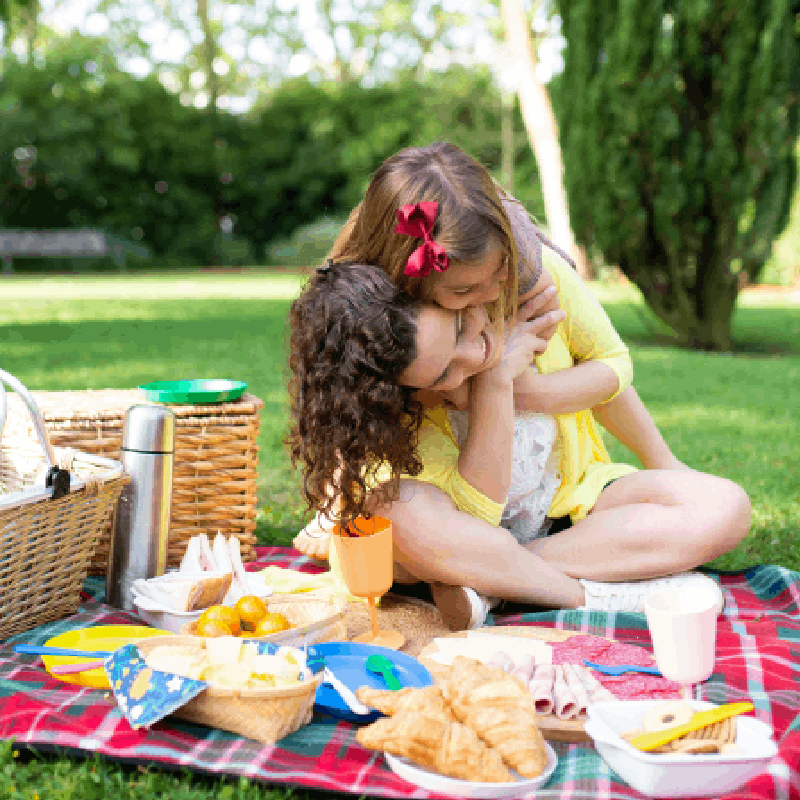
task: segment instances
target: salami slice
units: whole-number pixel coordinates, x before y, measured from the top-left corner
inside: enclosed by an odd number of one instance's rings
[[[552,644],[553,654],[552,660],[554,664],[563,664],[567,663],[582,664],[584,659],[598,661],[602,655],[613,643],[603,638],[590,635],[576,635],[566,640]]]
[[[650,666],[654,664],[654,659],[651,653],[639,646],[618,642],[614,642],[609,647],[596,657],[592,659],[588,659],[604,665],[615,665],[630,664],[640,666]]]
[[[620,699],[681,698],[680,684],[658,676],[631,674],[619,676],[606,676],[601,674],[597,676],[597,680],[606,688]]]

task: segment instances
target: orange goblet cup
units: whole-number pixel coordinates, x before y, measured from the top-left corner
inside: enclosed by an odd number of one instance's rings
[[[352,595],[368,599],[372,631],[357,637],[355,641],[396,649],[404,645],[405,637],[399,632],[379,629],[375,601],[390,589],[393,581],[393,550],[392,525],[389,520],[379,517],[357,518],[345,528],[337,524],[334,528],[331,543],[346,587]]]

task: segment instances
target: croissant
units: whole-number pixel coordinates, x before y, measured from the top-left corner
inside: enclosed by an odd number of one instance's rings
[[[440,712],[455,721],[443,697],[441,689],[436,684],[422,688],[406,687],[397,691],[376,689],[366,686],[360,687],[356,693],[357,698],[363,703],[389,716],[405,711]]]
[[[534,778],[542,773],[547,763],[544,739],[537,725],[535,703],[527,687],[518,679],[500,670],[487,667],[476,660],[456,657],[453,662],[454,668],[446,684],[444,694],[448,697],[454,716],[477,733],[480,738],[500,754],[505,764],[527,778]]]
[[[418,712],[400,712],[393,716],[385,717],[359,730],[356,735],[360,744],[369,749],[386,751],[394,755],[405,757],[422,766],[450,777],[464,780],[486,782],[510,782],[514,780],[498,752],[491,749],[478,738],[475,732],[466,726],[450,720],[442,714]]]
[[[450,704],[457,719],[463,719],[466,715],[467,709],[479,703],[497,708],[518,708],[531,709],[535,714],[535,704],[525,683],[500,669],[489,667],[476,660],[458,655],[453,661],[451,672],[443,687],[443,695]]]

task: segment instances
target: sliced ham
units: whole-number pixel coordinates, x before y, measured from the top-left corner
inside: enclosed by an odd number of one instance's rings
[[[532,678],[535,666],[535,658],[531,655],[524,655],[511,671],[511,674],[521,679],[527,685]]]
[[[555,673],[555,666],[548,664],[536,665],[532,676],[528,683],[529,689],[534,701],[537,714],[547,715],[553,712],[554,704],[553,686]]]
[[[578,665],[570,664],[565,664],[563,667],[567,683],[575,699],[578,709],[578,713],[584,713],[589,703],[589,696],[588,691],[582,680],[580,672],[586,669]]]
[[[515,666],[512,658],[506,653],[502,651],[498,651],[486,662],[487,666],[498,668],[506,672],[511,671]]]
[[[559,665],[555,667],[555,678],[553,684],[554,705],[556,716],[562,719],[572,719],[578,716],[579,710],[576,700],[565,677],[564,665]]]
[[[616,701],[618,698],[607,689],[599,682],[590,669],[584,666],[578,668],[581,670],[580,676],[587,689],[590,703],[610,701]]]

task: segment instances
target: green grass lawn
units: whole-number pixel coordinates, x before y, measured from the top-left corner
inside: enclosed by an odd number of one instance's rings
[[[303,507],[282,444],[286,429],[286,319],[289,302],[303,282],[300,275],[254,271],[234,274],[192,273],[152,276],[31,279],[0,279],[0,366],[20,378],[31,390],[126,388],[157,379],[225,377],[244,380],[263,401],[259,475],[259,535],[261,542],[287,545],[303,521]],[[800,297],[793,295],[744,295],[737,309],[734,325],[736,351],[726,356],[677,350],[630,288],[596,286],[597,292],[621,335],[630,344],[635,370],[634,383],[676,455],[692,467],[727,477],[746,487],[755,510],[750,535],[736,550],[712,564],[720,569],[737,569],[758,563],[776,563],[800,571],[800,478],[798,418],[800,408]],[[250,798],[329,797],[324,793],[299,793],[241,782],[139,770],[96,759],[14,756],[10,746],[0,746],[0,797],[87,800],[95,797]],[[620,445],[606,437],[614,459],[635,462]]]

